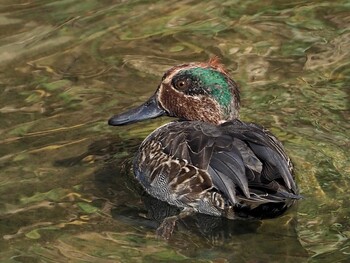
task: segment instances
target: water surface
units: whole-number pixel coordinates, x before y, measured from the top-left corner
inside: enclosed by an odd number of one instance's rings
[[[348,1],[284,1],[280,0],[250,1],[150,1],[42,0],[37,1],[3,0],[0,4],[0,240],[0,262],[292,262],[348,262],[350,258],[350,200],[349,131],[350,5]],[[166,118],[120,127],[108,127],[106,121],[110,116],[145,101],[156,88],[164,71],[173,65],[191,61],[205,61],[213,55],[219,56],[232,76],[241,85],[242,101],[241,119],[263,124],[282,140],[295,165],[297,181],[304,199],[297,206],[280,218],[256,222],[230,221],[198,215],[180,223],[169,243],[155,238],[155,231],[160,217],[173,212],[172,208],[142,195],[130,172],[130,161],[142,139],[158,126],[171,120]]]

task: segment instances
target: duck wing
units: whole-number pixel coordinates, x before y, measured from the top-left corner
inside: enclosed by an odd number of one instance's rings
[[[283,202],[287,199],[298,199],[297,189],[292,174],[292,165],[281,144],[272,134],[265,129],[255,124],[235,120],[218,126],[200,122],[176,122],[172,125],[168,126],[168,130],[161,140],[164,147],[164,152],[173,157],[179,159],[184,159],[197,168],[207,171],[212,181],[214,188],[225,195],[232,205],[248,201],[255,204],[271,202]]]
[[[267,185],[273,182],[278,183],[290,192],[297,193],[297,188],[292,174],[293,166],[282,145],[275,136],[271,134],[268,130],[253,123],[245,123],[237,120],[221,124],[221,128],[224,129],[224,133],[227,133],[234,138],[234,143],[237,148],[237,145],[245,161],[246,169],[250,175],[254,175],[254,178],[250,178],[250,185],[256,187],[256,184]],[[257,166],[256,160],[259,160],[261,164]]]

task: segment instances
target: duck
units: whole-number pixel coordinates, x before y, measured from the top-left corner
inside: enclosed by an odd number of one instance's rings
[[[271,132],[258,124],[241,121],[239,117],[240,105],[240,93],[238,84],[231,78],[216,56],[207,62],[193,62],[174,66],[165,72],[156,91],[145,103],[109,118],[108,125],[120,126],[163,116],[174,117],[175,120],[159,127],[144,139],[135,155],[133,163],[133,172],[137,180],[149,195],[180,209],[179,214],[167,217],[160,224],[156,231],[158,236],[169,239],[173,233],[177,220],[199,213],[229,219],[258,219],[273,218],[281,215],[301,198],[293,173],[293,165],[282,144]]]

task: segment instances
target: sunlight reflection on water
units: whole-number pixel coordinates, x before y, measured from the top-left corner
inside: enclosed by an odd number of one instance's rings
[[[349,254],[349,155],[349,100],[348,96],[350,35],[347,31],[350,25],[349,5],[344,1],[299,1],[293,4],[282,1],[226,1],[219,5],[214,1],[159,1],[150,3],[146,1],[53,1],[4,1],[0,6],[0,89],[3,94],[0,98],[0,188],[2,199],[0,205],[1,261],[28,262],[78,262],[142,262],[146,261],[221,262],[241,261],[248,262],[346,262]],[[213,55],[218,55],[234,79],[240,83],[243,100],[241,116],[243,120],[257,122],[267,127],[283,141],[296,166],[296,176],[304,198],[296,208],[280,218],[254,223],[220,222],[198,217],[180,224],[172,240],[168,243],[155,239],[154,232],[158,222],[147,218],[149,200],[141,199],[137,185],[130,177],[130,159],[143,138],[159,125],[170,120],[166,118],[125,127],[109,128],[106,123],[108,116],[144,101],[155,89],[163,72],[171,66],[188,61],[204,61]],[[205,221],[205,227],[197,227]]]

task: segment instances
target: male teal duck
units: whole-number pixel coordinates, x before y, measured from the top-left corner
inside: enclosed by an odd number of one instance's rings
[[[175,66],[165,73],[155,94],[146,102],[140,106],[110,118],[109,125],[118,126],[165,115],[179,118],[179,120],[163,125],[150,134],[142,143],[134,160],[133,166],[134,174],[145,190],[152,196],[182,209],[179,215],[166,218],[156,231],[161,237],[170,238],[177,220],[195,212],[232,219],[239,218],[268,218],[280,215],[300,197],[292,173],[293,167],[281,143],[267,130],[255,124],[239,121],[240,96],[237,84],[230,78],[222,65],[215,58],[206,63],[191,63]]]

